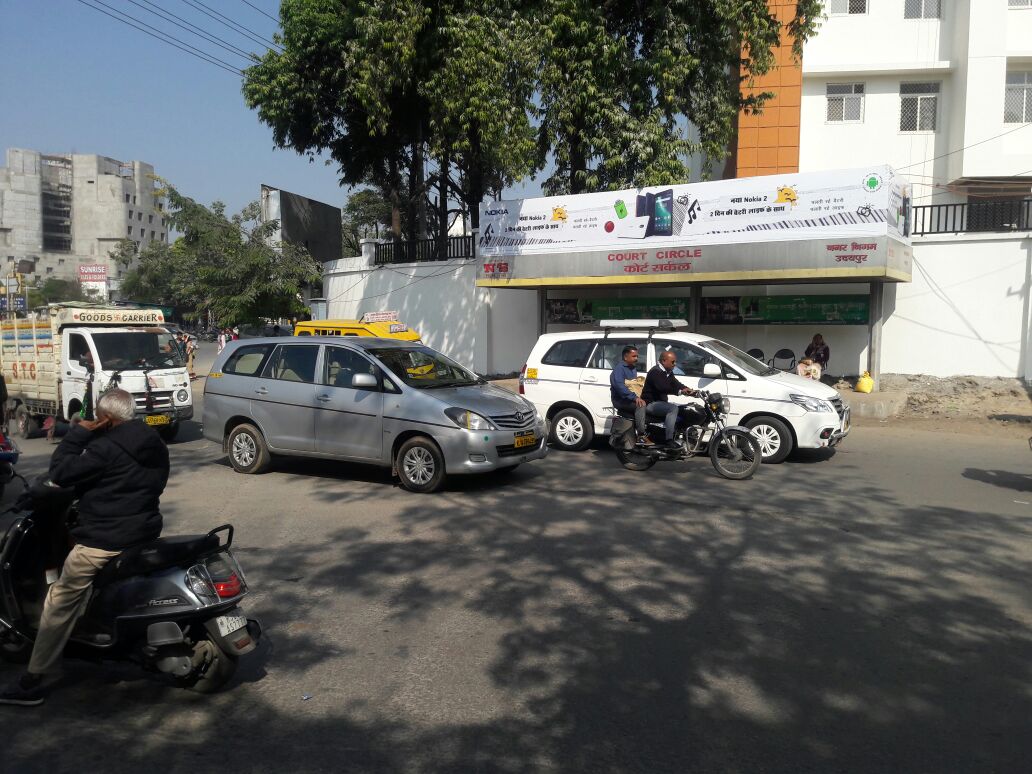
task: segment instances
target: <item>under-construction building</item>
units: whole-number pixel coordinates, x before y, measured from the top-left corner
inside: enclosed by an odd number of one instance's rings
[[[7,149],[5,166],[0,168],[0,274],[7,275],[32,267],[26,278],[31,282],[50,277],[73,279],[88,277],[95,290],[101,265],[107,268],[104,291],[115,288],[124,269],[109,258],[120,240],[128,238],[141,247],[149,243],[168,240],[168,218],[152,165],[138,161],[124,162],[102,156],[82,154],[50,155],[26,149]]]

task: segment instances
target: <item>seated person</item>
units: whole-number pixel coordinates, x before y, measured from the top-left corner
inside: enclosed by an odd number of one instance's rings
[[[632,346],[625,346],[622,352],[623,362],[611,371],[610,382],[611,397],[612,405],[619,411],[634,411],[635,428],[639,438],[643,438],[645,434],[645,414],[646,402],[628,387],[627,383],[637,379],[637,372],[638,350]]]
[[[665,428],[665,445],[670,446],[674,445],[674,438],[678,413],[678,407],[666,400],[671,395],[698,395],[696,391],[681,384],[674,375],[673,371],[676,361],[676,355],[670,351],[660,353],[659,363],[648,372],[642,394],[642,398],[646,403],[645,413],[649,416],[663,419]]]
[[[812,360],[815,364],[819,366],[821,372],[825,371],[830,357],[830,347],[825,343],[821,334],[815,334],[811,342],[807,347],[804,353],[804,358]]]

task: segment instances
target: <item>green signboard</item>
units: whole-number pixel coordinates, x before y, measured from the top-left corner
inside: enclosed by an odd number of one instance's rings
[[[570,324],[592,324],[601,319],[688,319],[690,300],[683,298],[606,298],[604,299],[548,299],[547,304],[549,323]]]
[[[869,320],[869,296],[855,294],[850,295],[706,297],[702,299],[701,321],[703,325],[726,324],[772,325],[787,324],[866,325]]]

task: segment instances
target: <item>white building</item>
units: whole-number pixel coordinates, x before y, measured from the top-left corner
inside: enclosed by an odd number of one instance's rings
[[[842,167],[845,152],[850,166],[884,162],[912,178],[915,203],[965,201],[970,196],[1025,196],[1032,185],[1032,132],[1026,128],[1032,120],[1032,2],[1028,0],[828,0],[828,17],[815,37],[806,43],[802,62],[802,94],[799,172]]]
[[[29,283],[50,277],[79,280],[81,266],[91,266],[90,276],[96,277],[98,265],[108,266],[107,281],[116,283],[123,269],[110,261],[109,254],[121,239],[129,238],[139,246],[168,239],[168,218],[151,165],[140,161],[124,162],[102,156],[79,154],[50,155],[23,149],[7,149],[5,167],[0,167],[0,270],[10,275],[21,262],[29,261],[34,269],[27,276]]]

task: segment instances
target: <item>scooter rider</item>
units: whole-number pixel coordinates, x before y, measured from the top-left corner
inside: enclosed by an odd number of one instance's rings
[[[134,396],[121,389],[105,391],[98,401],[96,421],[79,421],[63,439],[51,458],[49,477],[56,486],[74,487],[78,500],[78,525],[71,531],[76,542],[65,560],[60,577],[49,588],[27,672],[0,694],[0,704],[31,706],[44,703],[43,677],[54,670],[90,594],[94,577],[109,561],[128,548],[158,539],[163,524],[158,502],[170,475],[168,449],[155,431],[136,418]]]
[[[683,395],[694,396],[698,394],[696,390],[686,387],[677,380],[673,373],[676,357],[672,351],[663,351],[659,357],[659,363],[648,372],[642,392],[642,398],[646,403],[646,414],[650,417],[661,418],[664,422],[665,442],[668,447],[673,446],[678,413],[678,406],[667,401],[669,395]]]

